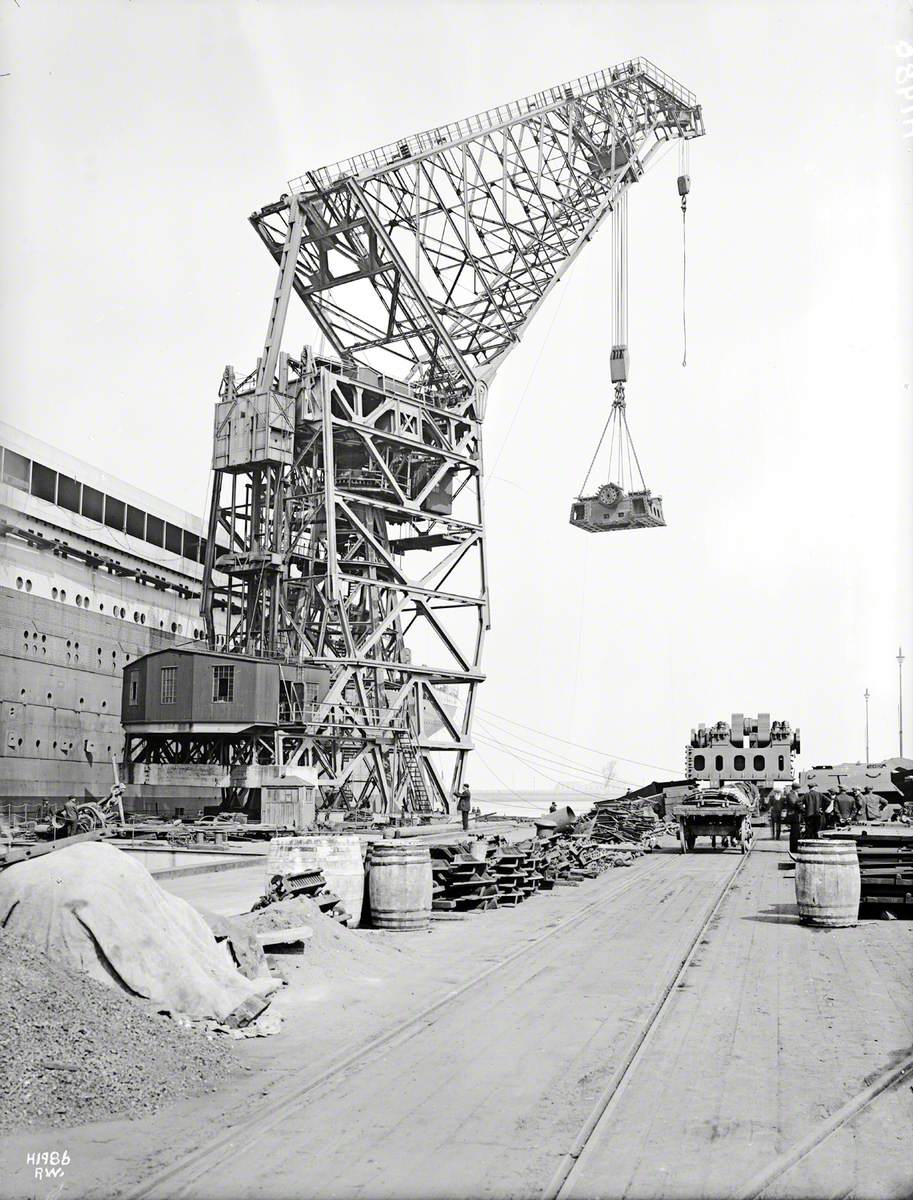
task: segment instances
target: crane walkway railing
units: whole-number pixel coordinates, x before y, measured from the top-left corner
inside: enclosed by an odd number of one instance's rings
[[[490,131],[536,111],[572,99],[579,99],[633,77],[643,77],[684,105],[692,108],[697,104],[695,95],[647,59],[639,57],[605,70],[595,72],[449,124],[402,138],[397,141],[327,166],[318,168],[288,182],[294,192],[327,187],[344,178],[363,175]]]

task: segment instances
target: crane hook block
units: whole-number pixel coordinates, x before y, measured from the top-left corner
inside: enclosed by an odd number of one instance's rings
[[[610,359],[610,377],[612,383],[628,382],[629,354],[627,345],[615,345],[612,349]]]
[[[677,177],[677,186],[679,197],[686,197],[690,192],[690,175],[686,174],[683,174]]]

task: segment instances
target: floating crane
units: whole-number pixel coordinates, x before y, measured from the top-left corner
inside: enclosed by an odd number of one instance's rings
[[[483,495],[482,427],[490,384],[552,290],[610,213],[624,210],[627,192],[667,143],[703,134],[701,111],[693,93],[641,57],[307,173],[249,219],[279,269],[262,355],[254,370],[240,376],[226,366],[217,406],[203,601],[213,673],[212,703],[176,727],[139,719],[127,727],[128,756],[136,767],[220,769],[239,804],[267,770],[315,769],[331,805],[392,813],[444,811],[463,778],[489,615]],[[276,717],[240,703],[231,683],[231,656],[259,662],[279,676]],[[289,354],[280,345],[293,293],[304,305],[321,334],[321,348]]]

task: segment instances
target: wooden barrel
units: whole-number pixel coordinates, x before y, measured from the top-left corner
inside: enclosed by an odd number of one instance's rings
[[[850,840],[823,839],[819,840],[800,840],[796,857],[795,886],[797,903],[801,920],[818,926],[835,927],[853,926],[857,923],[861,882],[856,843]]]
[[[372,924],[377,928],[396,930],[413,930],[426,928],[430,925],[432,894],[432,876],[430,850],[427,845],[406,844],[385,840],[373,844],[370,851],[369,893]]]

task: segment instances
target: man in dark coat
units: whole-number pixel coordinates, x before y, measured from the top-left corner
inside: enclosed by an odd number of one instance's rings
[[[458,795],[457,809],[461,814],[463,830],[468,832],[469,826],[469,819],[471,808],[471,793],[468,784],[464,784]]]
[[[784,802],[782,794],[777,791],[773,791],[770,796],[769,803],[769,813],[772,838],[780,841],[782,823],[783,807]]]
[[[807,838],[816,839],[819,835],[824,802],[822,794],[812,785],[808,789],[805,799],[805,819]]]
[[[865,822],[879,821],[882,817],[882,798],[872,790],[871,786],[866,786],[863,791],[860,808],[861,810],[861,819]]]
[[[794,785],[786,795],[786,808],[789,825],[789,852],[795,855],[798,851],[798,845],[802,830],[802,824],[804,813],[804,800]]]
[[[858,803],[856,798],[847,788],[842,788],[838,791],[835,801],[835,808],[838,826],[846,826],[852,824],[856,817],[858,809]]]

